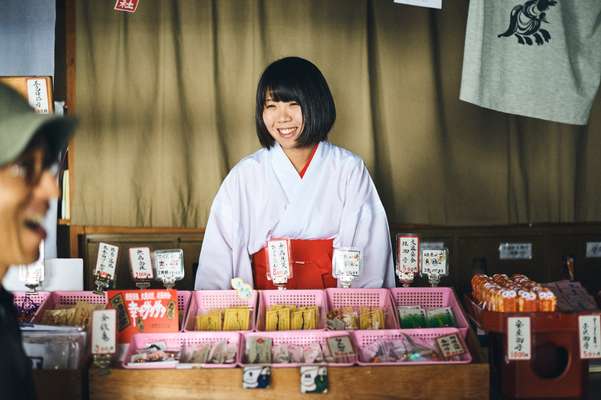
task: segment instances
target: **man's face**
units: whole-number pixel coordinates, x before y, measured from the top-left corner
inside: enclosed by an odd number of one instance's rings
[[[25,151],[15,162],[0,167],[0,267],[18,264],[30,264],[38,258],[40,242],[46,237],[46,232],[41,225],[49,208],[49,203],[51,199],[58,197],[59,193],[58,185],[55,177],[51,171],[44,168],[45,146],[36,146]],[[0,279],[4,272],[0,270]]]

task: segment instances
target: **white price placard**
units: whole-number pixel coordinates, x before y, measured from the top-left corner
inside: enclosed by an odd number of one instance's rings
[[[596,359],[601,358],[601,319],[600,315],[582,315],[578,317],[579,328],[580,359]]]
[[[413,278],[415,274],[419,273],[419,264],[420,242],[418,235],[397,235],[397,275],[400,277],[404,276]]]
[[[166,282],[172,282],[180,280],[184,278],[185,270],[184,272],[183,249],[171,249],[167,250],[156,250],[154,253],[156,273],[156,279]]]
[[[531,360],[531,322],[529,317],[507,317],[507,360]]]
[[[95,274],[101,278],[112,280],[114,280],[116,267],[117,263],[118,252],[119,248],[116,246],[101,242],[99,245],[99,248],[96,266],[95,270]]]
[[[34,108],[36,112],[41,113],[49,113],[50,111],[48,94],[45,79],[28,79],[27,82],[28,96],[29,104]]]
[[[290,257],[290,244],[289,240],[284,239],[280,240],[270,240],[267,245],[268,251],[268,278],[276,285],[281,285],[286,284],[288,280],[292,277],[292,271]]]
[[[147,247],[140,247],[138,248],[130,248],[129,253],[132,276],[134,280],[148,280],[153,279],[153,272],[150,253],[150,249]]]
[[[358,277],[361,273],[362,263],[361,253],[359,249],[343,248],[337,248],[333,250],[333,266],[332,273],[335,278],[345,281],[351,280]]]
[[[107,310],[97,310],[93,312],[92,323],[92,335],[91,348],[92,354],[114,354],[116,351],[116,309],[109,309]]]
[[[446,276],[448,273],[448,250],[444,249],[438,249],[434,250],[422,250],[421,271],[422,275],[435,276]]]

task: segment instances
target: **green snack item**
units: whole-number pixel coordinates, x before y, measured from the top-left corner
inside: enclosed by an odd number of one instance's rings
[[[426,310],[426,317],[427,327],[431,328],[446,327],[456,327],[456,323],[454,315],[450,307],[442,307],[440,308],[434,308]]]
[[[422,328],[426,327],[426,314],[423,308],[419,306],[398,306],[397,308],[399,316],[400,324],[402,329],[411,329]]]

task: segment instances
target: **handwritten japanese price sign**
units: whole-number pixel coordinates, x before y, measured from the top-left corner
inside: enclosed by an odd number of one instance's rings
[[[132,276],[134,280],[148,280],[153,278],[153,273],[150,253],[150,249],[147,247],[142,247],[140,248],[130,248],[129,253]]]
[[[101,278],[109,280],[114,280],[115,273],[117,262],[118,253],[119,247],[105,243],[100,243],[99,248],[97,261],[95,270],[95,274]]]
[[[436,338],[436,342],[441,351],[443,357],[447,359],[464,354],[466,351],[465,347],[462,341],[457,334],[453,333],[453,334],[446,335]]]
[[[578,317],[579,327],[580,359],[594,359],[601,358],[601,319],[600,315],[582,315]]]
[[[117,0],[114,7],[114,10],[117,11],[133,13],[136,11],[139,1],[140,0]]]
[[[36,112],[46,114],[50,112],[49,99],[46,85],[46,81],[43,79],[27,79],[28,98],[29,102]]]
[[[401,281],[413,281],[414,277],[419,271],[420,240],[418,236],[413,234],[399,234],[397,237],[397,275]]]
[[[448,249],[432,249],[430,250],[422,250],[421,271],[422,275],[435,276],[446,276],[448,273],[448,262],[447,264],[448,256]]]
[[[531,326],[529,317],[509,317],[507,320],[508,327],[507,332],[507,360],[531,360]]]
[[[347,248],[338,248],[333,250],[333,266],[332,271],[333,275],[336,279],[340,280],[343,286],[349,286],[353,280],[359,276],[361,272],[362,264],[361,252],[357,249]]]
[[[183,279],[185,275],[183,257],[183,249],[171,249],[169,250],[156,250],[154,253],[156,273],[157,279],[166,282],[174,282]]]
[[[116,312],[113,308],[109,310],[97,310],[93,312],[92,327],[92,339],[91,346],[93,354],[114,354],[116,351]]]
[[[289,240],[283,239],[279,240],[270,240],[267,245],[268,251],[268,274],[267,278],[271,280],[274,285],[284,285],[292,276],[290,244]]]

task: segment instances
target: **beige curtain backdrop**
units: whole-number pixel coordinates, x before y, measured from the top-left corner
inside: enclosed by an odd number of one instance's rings
[[[390,0],[262,0],[176,1],[142,0],[135,15],[115,12],[110,1],[77,2],[76,105],[81,124],[74,148],[75,195],[72,201],[72,223],[86,225],[201,227],[206,224],[211,202],[224,176],[241,158],[259,148],[254,129],[254,97],[258,76],[270,61],[293,54],[313,60],[326,76],[336,101],[338,118],[329,140],[360,155],[368,165],[392,223],[446,224],[451,225],[550,222],[601,221],[601,134],[601,102],[598,95],[588,127],[577,127],[508,115],[483,109],[458,100],[468,0],[445,1],[443,12],[395,4]]]

